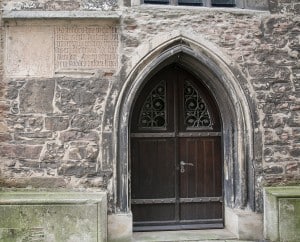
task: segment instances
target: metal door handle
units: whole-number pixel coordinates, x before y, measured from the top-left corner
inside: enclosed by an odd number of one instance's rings
[[[184,166],[189,165],[190,166],[194,166],[194,164],[192,163],[187,163],[183,161],[180,161],[180,172],[183,173],[185,172],[185,170]]]
[[[189,165],[190,166],[194,166],[194,164],[192,163],[187,163],[183,161],[180,161],[180,165],[183,166]]]

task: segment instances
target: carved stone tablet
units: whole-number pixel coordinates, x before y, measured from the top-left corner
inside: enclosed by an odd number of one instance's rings
[[[54,51],[55,55],[55,70],[58,71],[83,69],[92,69],[115,70],[117,66],[117,57],[118,37],[117,28],[114,26],[56,26],[54,35],[55,41]]]
[[[6,75],[11,76],[43,76],[47,77],[53,75],[53,32],[52,27],[46,26],[13,26],[11,27],[7,27],[6,36]]]

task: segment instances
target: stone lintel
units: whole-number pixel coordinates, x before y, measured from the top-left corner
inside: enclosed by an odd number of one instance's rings
[[[98,203],[102,203],[102,202],[106,203],[106,192],[47,192],[19,191],[0,191],[0,205],[26,204],[75,204]]]
[[[2,17],[5,20],[26,19],[30,20],[35,19],[119,19],[121,15],[119,12],[115,11],[4,11]]]
[[[265,190],[266,195],[270,195],[279,198],[297,198],[295,197],[300,198],[300,186],[287,186],[281,187],[282,186],[278,187],[266,187]]]

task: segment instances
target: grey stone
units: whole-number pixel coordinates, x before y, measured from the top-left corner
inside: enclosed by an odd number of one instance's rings
[[[55,116],[51,117],[45,117],[45,128],[48,130],[55,131],[59,131],[66,130],[69,126],[69,117],[67,116]]]
[[[93,110],[97,100],[100,98],[104,101],[107,92],[108,82],[107,80],[85,80],[75,79],[73,80],[58,80],[58,85],[55,100],[56,105],[62,112],[67,113],[78,113],[80,109],[81,113],[91,113]]]
[[[120,18],[120,14],[118,12],[114,11],[92,12],[94,11],[61,11],[61,9],[58,11],[25,11],[4,11],[3,15],[3,19],[38,19],[42,18],[45,19],[50,18],[48,19],[59,18],[68,18],[89,19],[118,19]]]
[[[61,0],[63,1],[55,0],[49,0],[44,4],[44,8],[51,11],[59,10],[63,9],[67,11],[71,11],[76,10],[80,7],[80,3],[78,1],[70,0]]]
[[[101,120],[99,116],[94,114],[79,114],[74,116],[71,122],[71,127],[79,129],[83,131],[94,129],[101,126]]]
[[[264,169],[264,173],[267,174],[279,174],[283,173],[283,168],[280,166],[269,166],[271,167],[267,167]]]
[[[290,163],[285,166],[285,170],[287,174],[294,173],[296,173],[297,174],[299,170],[299,164],[295,162],[291,163]]]
[[[296,147],[294,148],[290,151],[290,155],[296,158],[298,157],[299,159],[300,155],[300,148]]]
[[[97,143],[85,142],[72,142],[69,146],[68,152],[69,154],[68,158],[71,160],[76,160],[83,161],[83,160],[91,162],[96,162],[99,150],[98,145]]]
[[[54,80],[28,80],[26,84],[24,86],[20,91],[20,111],[23,113],[51,113],[53,112],[53,108],[52,104],[53,100],[55,83]]]
[[[53,161],[61,161],[63,158],[65,154],[65,149],[64,145],[58,144],[55,142],[47,142],[45,146],[45,150],[42,156],[41,155],[41,160],[46,162]]]
[[[66,187],[66,183],[63,178],[55,177],[31,177],[33,178],[28,178],[22,179],[22,183],[27,186],[30,186],[34,188],[57,188]]]
[[[43,143],[47,140],[51,138],[52,138],[52,132],[44,132],[26,133],[22,133],[16,132],[14,136],[16,141],[23,141],[25,143],[33,142],[34,143]]]
[[[1,149],[0,150],[0,154],[2,157],[15,158],[35,159],[38,159],[42,150],[43,146],[37,145],[24,145],[6,144],[8,145],[3,145]]]
[[[269,10],[267,9],[269,9],[269,2],[266,0],[246,0],[246,7],[250,9]]]
[[[108,241],[117,242],[128,242],[135,241],[140,239],[136,233],[136,238],[132,238],[133,235],[132,230],[132,226],[133,220],[132,215],[133,214],[130,213],[126,214],[112,214],[108,216]],[[150,236],[150,240],[154,240]]]
[[[92,141],[96,141],[96,143],[99,139],[99,137],[98,133],[93,131],[87,132],[76,131],[72,130],[73,131],[65,131],[61,132],[60,137],[59,137],[62,142],[66,142],[80,140]]]
[[[83,164],[76,162],[70,162],[67,164],[63,165],[58,169],[58,173],[59,175],[68,176],[73,176],[79,178],[88,176],[91,177],[95,177],[97,176],[97,172],[96,165],[94,164]]]
[[[25,83],[25,81],[11,81],[8,83],[9,89],[8,87],[7,93],[6,95],[8,99],[15,99],[17,98],[19,93],[19,89],[22,88]]]
[[[118,2],[115,0],[100,0],[102,1],[94,0],[83,0],[82,6],[83,4],[83,9],[96,10],[106,10],[104,11],[114,10],[117,6]]]

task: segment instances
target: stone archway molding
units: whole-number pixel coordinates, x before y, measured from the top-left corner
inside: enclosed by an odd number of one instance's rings
[[[251,86],[246,80],[238,69],[234,62],[217,47],[200,35],[175,31],[171,33],[151,39],[136,50],[130,63],[128,63],[126,73],[129,73],[118,99],[115,111],[113,138],[114,150],[116,166],[115,177],[115,188],[117,212],[126,213],[130,212],[130,192],[129,188],[130,174],[129,168],[130,160],[129,132],[131,111],[135,100],[141,88],[148,78],[163,67],[173,62],[178,62],[195,75],[203,79],[215,98],[219,106],[223,122],[224,148],[224,168],[225,206],[232,208],[241,208],[250,207],[253,212],[255,209],[255,199],[253,161],[253,126],[252,117],[254,112],[251,108],[250,104],[254,100],[248,100],[245,94],[245,90],[251,90]]]

